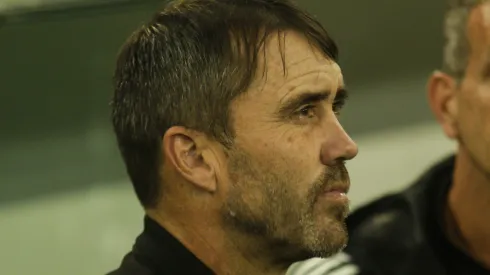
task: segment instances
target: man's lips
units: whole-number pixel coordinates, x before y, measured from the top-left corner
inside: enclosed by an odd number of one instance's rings
[[[342,203],[348,203],[348,199],[347,194],[349,190],[350,185],[348,183],[344,183],[340,184],[341,183],[338,184],[330,185],[326,188],[325,188],[323,194],[322,192],[322,197],[324,197],[330,200],[338,201]]]
[[[332,193],[330,192],[342,193],[347,194],[350,188],[350,184],[348,183],[343,183],[341,184],[336,184],[330,185],[326,188],[324,189],[324,193]]]

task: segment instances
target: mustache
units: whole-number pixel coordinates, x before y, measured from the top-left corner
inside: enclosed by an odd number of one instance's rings
[[[349,176],[348,171],[345,165],[345,161],[338,161],[333,165],[327,166],[322,174],[322,183],[327,184],[336,181],[345,181],[349,179]],[[323,186],[326,187],[328,186]]]

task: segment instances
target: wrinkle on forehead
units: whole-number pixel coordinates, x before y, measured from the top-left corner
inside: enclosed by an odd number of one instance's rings
[[[264,55],[260,57],[258,69],[264,72],[263,74],[257,74],[257,77],[251,87],[255,90],[263,91],[261,90],[272,88],[276,89],[280,88],[287,82],[309,74],[316,73],[319,75],[322,73],[328,74],[332,81],[338,84],[343,82],[340,66],[336,62],[325,56],[321,51],[308,41],[306,37],[296,32],[290,31],[283,33],[283,37],[274,36],[269,39],[265,45]]]

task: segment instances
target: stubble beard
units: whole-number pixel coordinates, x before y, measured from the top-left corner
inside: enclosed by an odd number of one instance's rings
[[[279,169],[269,169],[265,166],[254,163],[251,157],[244,153],[235,151],[229,155],[229,173],[231,184],[227,201],[222,210],[222,216],[225,226],[236,233],[241,233],[245,238],[254,240],[277,257],[279,261],[292,262],[304,260],[313,257],[329,257],[344,248],[347,241],[347,232],[344,220],[348,213],[348,206],[330,205],[325,209],[316,209],[318,198],[328,182],[345,176],[346,170],[344,166],[331,168],[328,173],[320,176],[311,187],[306,198],[300,198],[295,191],[287,188],[292,188],[289,182],[295,178],[293,174],[285,173],[273,173]]]

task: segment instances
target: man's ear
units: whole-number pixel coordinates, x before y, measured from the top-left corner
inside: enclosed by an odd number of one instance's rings
[[[214,192],[217,187],[215,172],[215,167],[212,165],[214,161],[207,159],[213,154],[207,154],[206,151],[211,149],[210,142],[206,135],[181,127],[175,126],[167,130],[163,138],[162,144],[166,163],[171,166],[184,178],[195,186],[208,192]]]
[[[457,120],[456,122],[458,109],[456,93],[458,84],[454,78],[445,73],[437,71],[430,76],[427,87],[429,105],[436,118],[442,126],[443,130],[448,137],[452,139],[456,139],[458,135]]]

